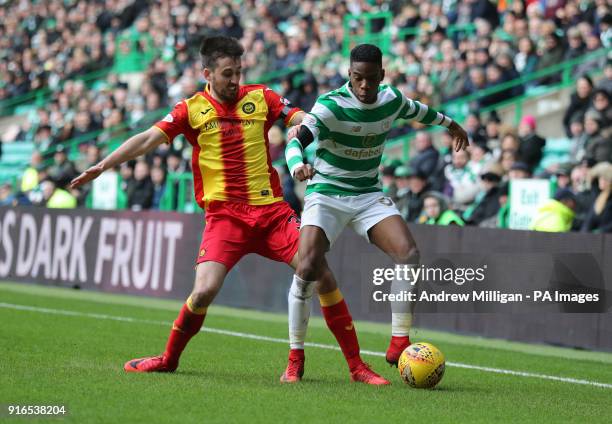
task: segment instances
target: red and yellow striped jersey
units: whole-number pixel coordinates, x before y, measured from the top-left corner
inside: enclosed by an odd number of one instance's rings
[[[210,93],[209,87],[190,98],[179,102],[164,119],[156,123],[155,127],[162,131],[170,141],[179,134],[183,134],[192,146],[192,165],[196,200],[204,210],[211,200],[244,202],[252,205],[264,205],[282,201],[283,195],[278,174],[272,165],[269,151],[268,132],[273,123],[282,117],[288,125],[295,113],[301,110],[291,106],[288,101],[264,85],[244,85],[239,88],[238,100],[232,104],[223,104],[216,101]]]

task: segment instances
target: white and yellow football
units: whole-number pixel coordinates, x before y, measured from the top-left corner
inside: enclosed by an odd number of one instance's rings
[[[445,359],[443,353],[437,348],[429,343],[413,343],[404,350],[400,356],[398,363],[398,367],[400,375],[403,381],[412,387],[417,388],[432,388],[437,385],[444,375],[445,367]]]

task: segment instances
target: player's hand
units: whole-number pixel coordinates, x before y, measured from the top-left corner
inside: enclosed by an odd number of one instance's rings
[[[293,177],[299,181],[304,181],[308,179],[311,179],[314,175],[314,168],[309,164],[304,164],[295,169]]]
[[[290,127],[287,134],[287,139],[290,140],[294,138],[297,138],[299,131],[301,125],[296,125],[291,127]]]
[[[70,188],[74,189],[83,185],[91,181],[99,176],[104,170],[103,166],[102,164],[98,164],[89,168],[77,177],[72,180],[70,184]]]
[[[457,152],[461,150],[465,150],[469,145],[468,136],[466,132],[460,125],[453,121],[449,127],[448,126],[448,131],[452,138],[453,142],[454,150]]]

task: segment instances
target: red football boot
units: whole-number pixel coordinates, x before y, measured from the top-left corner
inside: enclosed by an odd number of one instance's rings
[[[363,362],[351,371],[350,377],[352,382],[360,382],[371,385],[387,385],[391,384],[390,382],[370,369],[369,365]]]
[[[124,368],[125,372],[139,372],[143,373],[150,372],[174,372],[177,368],[179,364],[168,364],[163,355],[158,356],[141,358],[131,360],[125,363]]]
[[[295,383],[300,382],[304,373],[304,364],[305,360],[304,351],[300,349],[291,349],[289,355],[287,368],[281,376],[279,381],[282,383]]]
[[[402,352],[411,344],[409,336],[392,336],[389,346],[386,353],[386,361],[392,366],[397,366],[399,358]]]

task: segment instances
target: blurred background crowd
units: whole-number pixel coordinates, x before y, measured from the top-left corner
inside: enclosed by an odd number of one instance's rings
[[[383,31],[391,33],[391,43],[385,46],[386,83],[394,84],[406,95],[437,108],[465,98],[469,113],[461,120],[471,137],[468,152],[451,152],[449,137],[399,123],[390,136],[414,138],[408,162],[389,157],[381,168],[384,189],[395,199],[406,221],[435,224],[508,227],[508,181],[519,178],[547,178],[555,185],[555,194],[534,220],[534,229],[553,231],[575,230],[612,232],[612,107],[612,61],[605,55],[584,55],[610,48],[612,40],[612,9],[607,0],[490,1],[486,0],[334,1],[124,0],[0,0],[0,102],[39,93],[22,119],[5,125],[1,135],[3,143],[31,143],[35,149],[17,184],[5,183],[0,187],[0,204],[34,204],[52,207],[87,206],[91,187],[74,192],[66,184],[134,131],[144,129],[160,119],[173,104],[205,87],[198,52],[201,37],[215,33],[237,37],[245,47],[243,81],[267,83],[297,106],[309,111],[319,94],[345,83],[347,40],[374,40]],[[570,71],[575,88],[560,125],[570,153],[562,162],[543,161],[548,135],[538,129],[539,117],[525,113],[516,124],[502,121],[493,107],[510,99],[562,82],[561,72],[539,72],[569,60],[576,60]],[[168,175],[190,172],[190,146],[179,136],[171,146],[164,146],[148,158],[121,166],[120,206],[137,210],[160,208],[167,193]],[[282,159],[285,133],[281,127],[273,127],[269,136],[273,160]],[[302,208],[290,177],[283,178],[286,196],[296,210]],[[347,15],[373,14],[367,25],[343,18]],[[2,116],[16,112],[5,107]]]

